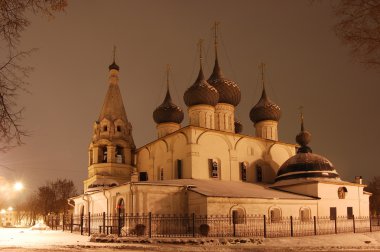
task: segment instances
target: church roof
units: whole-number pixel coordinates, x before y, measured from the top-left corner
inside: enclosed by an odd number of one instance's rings
[[[252,183],[236,181],[205,180],[197,179],[179,179],[175,180],[169,180],[146,182],[138,182],[134,184],[173,186],[187,186],[189,191],[191,191],[210,197],[244,198],[273,199],[289,199],[308,200],[312,200],[316,198],[314,197],[282,191],[270,188],[267,185],[259,183]]]
[[[311,140],[311,136],[310,132],[306,131],[304,127],[303,115],[301,113],[301,132],[296,136],[296,140],[299,145],[300,143],[300,148],[298,148],[297,153],[282,164],[277,173],[276,182],[278,181],[292,179],[325,179],[340,180],[339,174],[336,171],[332,163],[326,158],[322,156],[312,153],[312,149],[308,145]]]
[[[103,105],[98,121],[100,122],[101,121],[105,118],[109,120],[109,121],[113,121],[117,119],[120,119],[126,122],[128,121],[121,93],[119,87],[118,82],[110,81],[108,89]],[[117,71],[116,69],[112,69],[109,71]]]

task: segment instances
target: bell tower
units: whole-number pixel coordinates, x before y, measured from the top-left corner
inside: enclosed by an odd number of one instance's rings
[[[132,136],[132,127],[129,121],[128,121],[119,87],[119,67],[115,62],[115,48],[114,50],[114,58],[113,62],[109,67],[109,84],[108,89],[99,118],[93,125],[93,133],[92,140],[89,147],[88,158],[88,177],[84,182],[84,192],[117,186],[125,182],[130,181],[132,169],[132,153],[135,149],[135,145]]]

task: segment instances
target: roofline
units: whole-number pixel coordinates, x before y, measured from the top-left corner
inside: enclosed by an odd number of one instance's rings
[[[283,185],[277,185],[273,184],[271,187],[271,188],[278,187],[284,187],[294,185],[299,185],[315,183],[323,183],[330,184],[345,185],[349,185],[363,187],[367,187],[367,185],[365,184],[360,184],[351,182],[343,181],[319,181],[314,180],[310,181],[304,181],[300,183],[297,183],[296,181],[292,183]],[[285,180],[279,180],[282,181],[287,181]]]
[[[321,199],[320,197],[312,196],[304,194],[299,193],[291,192],[281,189],[277,188],[272,188],[271,186],[271,189],[276,190],[283,192],[289,193],[297,195],[309,197],[315,199]]]
[[[247,138],[255,140],[258,140],[270,143],[281,144],[293,147],[297,147],[300,145],[296,144],[286,143],[284,142],[267,139],[262,138],[253,136],[240,134],[236,133],[221,131],[213,129],[206,128],[194,126],[192,125],[188,125],[186,126],[181,128],[169,134],[155,140],[135,149],[136,152],[140,151],[140,150],[149,146],[160,140],[164,140],[164,139],[168,138],[176,133],[177,133],[189,128],[202,129],[206,131],[209,131],[217,133],[221,133],[234,136],[239,136],[242,138]]]
[[[249,199],[254,199],[277,200],[315,200],[314,198],[310,196],[306,196],[306,197],[310,197],[310,199],[303,199],[291,198],[287,198],[269,197],[241,197],[223,196],[210,196],[206,194],[199,192],[195,191],[190,188],[189,191],[199,194],[206,197],[215,198],[227,198],[234,199],[238,198]],[[295,194],[290,192],[284,191],[284,192],[292,194]]]

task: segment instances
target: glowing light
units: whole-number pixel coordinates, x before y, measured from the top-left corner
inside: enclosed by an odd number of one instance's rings
[[[6,212],[6,210],[5,209],[1,209],[0,213],[3,214],[7,213]]]
[[[21,191],[23,188],[23,184],[20,182],[18,182],[14,184],[14,190],[19,191]]]
[[[8,211],[13,211],[13,207],[10,206],[8,209]]]

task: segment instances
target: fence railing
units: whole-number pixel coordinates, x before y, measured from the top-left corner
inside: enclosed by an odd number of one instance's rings
[[[171,237],[201,237],[205,236],[212,237],[282,237],[305,236],[351,232],[357,233],[364,232],[380,231],[380,217],[360,217],[352,216],[348,218],[347,216],[334,218],[328,217],[321,217],[301,218],[292,216],[272,219],[264,215],[249,215],[242,217],[234,217],[227,215],[216,215],[208,216],[191,214],[187,215],[137,214],[107,215],[106,213],[96,214],[88,213],[84,215],[57,216],[51,215],[47,217],[47,224],[53,229],[60,229],[72,232],[79,232],[83,235],[90,235],[95,233],[110,234],[115,234],[119,236]]]

